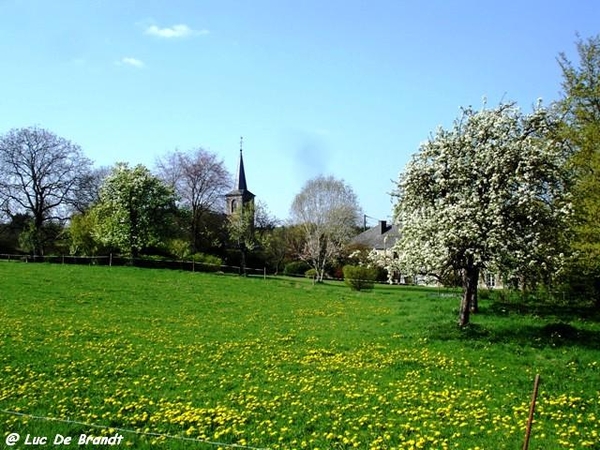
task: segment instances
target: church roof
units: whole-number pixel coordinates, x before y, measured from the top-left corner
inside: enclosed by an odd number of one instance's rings
[[[240,148],[240,157],[239,161],[237,174],[233,190],[226,194],[227,197],[236,196],[241,196],[244,200],[251,199],[256,196],[247,189],[247,185],[242,152],[242,148]]]
[[[245,173],[243,161],[242,149],[240,149],[240,158],[238,167],[237,180],[237,189],[241,191],[243,191],[247,190],[247,186]]]

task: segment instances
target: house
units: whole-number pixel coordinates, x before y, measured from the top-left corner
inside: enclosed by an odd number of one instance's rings
[[[389,269],[393,260],[398,257],[393,248],[400,236],[398,227],[394,224],[389,224],[384,220],[380,220],[377,225],[361,233],[352,239],[350,243],[351,246],[360,247],[371,251],[370,259],[378,266]],[[398,271],[388,272],[388,281],[396,283],[404,283],[405,280]]]
[[[351,245],[363,247],[370,250],[374,250],[377,255],[378,265],[386,266],[392,261],[398,257],[393,248],[400,236],[399,227],[394,224],[389,225],[386,221],[382,220],[375,226],[363,232],[352,239]],[[495,289],[499,288],[503,288],[502,280],[498,273],[492,270],[484,270],[481,271],[479,279],[479,288]],[[409,282],[417,284],[436,286],[438,283],[434,278],[427,276],[416,276],[412,279],[406,278],[398,272],[391,274],[390,281],[403,284]]]
[[[395,244],[399,237],[398,227],[394,224],[389,224],[384,220],[380,220],[377,225],[361,233],[352,239],[351,244],[368,248],[374,250],[378,253],[385,255]]]

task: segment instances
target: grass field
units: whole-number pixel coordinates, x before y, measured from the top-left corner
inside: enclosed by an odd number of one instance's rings
[[[124,436],[119,447],[208,449],[220,447],[205,441],[255,448],[368,449],[521,449],[535,374],[542,376],[530,449],[600,449],[600,318],[590,312],[569,308],[482,301],[481,310],[467,330],[458,330],[455,324],[458,302],[455,292],[378,285],[373,292],[353,293],[340,282],[314,286],[307,279],[266,279],[160,270],[15,263],[3,263],[0,269],[0,449],[11,432],[22,436],[16,448],[24,448],[25,435],[49,437],[48,447],[57,434],[73,437],[73,448],[80,435]],[[17,415],[6,411],[77,422],[69,423]]]

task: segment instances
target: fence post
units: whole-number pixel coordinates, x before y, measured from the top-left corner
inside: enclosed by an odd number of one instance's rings
[[[534,414],[540,379],[540,375],[536,374],[534,382],[534,388],[531,401],[529,414],[527,423],[524,443],[523,450],[528,450]]]
[[[266,280],[266,267],[264,267],[263,270],[263,279]]]
[[[112,267],[112,253],[110,253],[109,258],[109,267]]]

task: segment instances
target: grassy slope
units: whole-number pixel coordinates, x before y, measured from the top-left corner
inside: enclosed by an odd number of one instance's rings
[[[521,448],[534,374],[543,376],[531,448],[600,448],[600,324],[592,316],[582,320],[573,310],[542,310],[515,312],[512,305],[494,305],[484,302],[469,331],[458,331],[454,325],[458,299],[448,292],[380,286],[370,293],[353,293],[341,284],[314,286],[304,280],[249,278],[143,269],[0,263],[0,409],[126,428],[257,447],[280,448],[471,448],[508,449]],[[0,431],[49,435],[101,434],[100,430],[81,425],[45,421],[0,413]],[[125,434],[126,444],[138,448],[161,444],[165,448],[216,448],[212,445]]]

